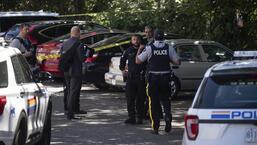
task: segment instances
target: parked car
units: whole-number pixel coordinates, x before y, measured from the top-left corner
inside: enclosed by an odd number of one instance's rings
[[[129,47],[130,43],[131,36],[135,34],[135,33],[126,33],[128,34],[118,35],[104,40],[92,45],[91,47],[95,49],[96,53],[95,54],[91,60],[86,62],[83,64],[84,77],[84,81],[93,83],[95,86],[101,89],[104,89],[109,87],[105,81],[105,73],[109,71],[109,66],[112,57],[120,57],[123,53],[123,51],[127,49]],[[165,33],[165,38],[170,39],[179,37],[178,35],[170,33]],[[147,40],[143,33],[137,33],[143,37],[143,41]]]
[[[62,72],[58,69],[59,60],[60,56],[60,51],[63,41],[64,41],[70,37],[70,35],[69,34],[57,38],[53,40],[46,43],[44,43],[40,45],[38,45],[36,54],[37,60],[40,65],[40,67],[41,71],[45,71],[49,72],[55,77],[61,77],[63,76]],[[116,30],[115,31],[109,30],[94,30],[96,31],[86,32],[82,32],[80,38],[83,43],[88,46],[92,45],[92,44],[97,42],[108,38],[115,35],[121,34],[125,33],[124,32]],[[90,60],[92,59],[91,57]]]
[[[193,91],[197,89],[203,76],[205,71],[210,67],[215,64],[219,62],[230,60],[233,58],[233,51],[224,46],[218,42],[201,40],[183,39],[174,39],[172,40],[167,40],[166,42],[173,46],[177,52],[180,57],[181,61],[181,65],[177,66],[171,65],[173,72],[171,78],[172,78],[171,85],[171,96],[175,97],[179,91]],[[112,62],[110,66],[110,70],[105,76],[105,81],[111,85],[115,85],[124,86],[124,84],[114,82],[123,82],[123,80],[117,80],[124,78],[118,75],[121,75],[121,73],[118,69],[118,65],[111,65],[113,64],[117,64],[117,62]],[[114,61],[119,61],[120,58],[115,58]]]
[[[83,64],[83,72],[84,76],[83,79],[85,82],[92,83],[97,87],[100,89],[106,89],[109,87],[105,82],[104,75],[109,69],[109,65],[111,58],[117,56],[121,56],[124,50],[128,48],[130,43],[130,37],[134,34],[130,33],[126,33],[128,34],[123,34],[117,35],[101,41],[90,46],[90,47],[95,49],[95,53],[92,58],[90,58],[84,63]]]
[[[58,20],[59,18],[58,19],[59,14],[57,13],[48,12],[40,11],[10,11],[8,12],[0,12],[0,36],[1,36],[9,29],[14,25],[18,23],[29,22],[33,21],[50,20]]]
[[[109,71],[106,73],[105,74],[105,82],[110,85],[118,88],[125,88],[126,83],[123,77],[122,72],[119,68],[120,62],[120,58],[122,57],[112,57],[111,60],[109,67]]]
[[[185,117],[185,127],[182,145],[249,145],[257,144],[257,99],[256,95],[257,91],[257,80],[256,73],[257,67],[256,58],[251,60],[239,60],[229,61],[217,64],[207,70],[195,96],[194,100]]]
[[[50,41],[56,38],[64,35],[69,33],[71,28],[76,25],[78,25],[79,26],[81,30],[87,31],[98,30],[108,30],[108,28],[98,24],[92,22],[82,21],[75,21],[57,20],[54,20],[50,21],[42,21],[30,22],[24,23],[30,25],[28,38],[34,46]],[[9,43],[19,34],[19,28],[21,24],[16,24],[10,29],[5,33],[4,37],[6,42]]]
[[[0,127],[0,145],[25,145],[25,143],[33,143],[39,145],[45,145],[50,144],[51,134],[51,121],[52,103],[51,98],[48,93],[46,89],[42,84],[34,81],[36,79],[30,70],[29,66],[25,58],[21,54],[21,53],[17,48],[7,47],[0,47],[0,54],[1,52],[0,61]],[[48,76],[43,73],[38,73],[41,78],[47,80]]]

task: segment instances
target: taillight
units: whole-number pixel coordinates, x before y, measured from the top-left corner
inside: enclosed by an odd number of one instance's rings
[[[89,63],[93,62],[97,59],[98,55],[99,54],[95,54],[91,57],[87,58],[85,62],[89,62]]]
[[[1,116],[3,112],[7,101],[6,98],[6,96],[0,96],[0,114]]]
[[[199,121],[198,116],[192,115],[185,115],[184,122],[185,120],[185,126],[187,135],[189,140],[195,140],[197,138],[199,131]]]

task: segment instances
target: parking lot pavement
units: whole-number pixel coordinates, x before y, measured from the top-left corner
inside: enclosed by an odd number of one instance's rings
[[[184,114],[192,101],[192,96],[188,96],[182,95],[180,99],[172,102],[173,118],[173,128],[172,132],[168,134],[163,131],[164,127],[164,122],[161,122],[160,135],[154,135],[149,132],[151,131],[149,120],[146,120],[143,125],[125,125],[123,121],[127,118],[126,103],[124,92],[106,91],[101,91],[89,85],[84,85],[82,89],[80,101],[81,109],[85,110],[89,113],[84,116],[82,120],[76,120],[68,121],[64,115],[63,110],[63,93],[61,92],[61,84],[53,84],[47,85],[48,89],[54,94],[53,99],[52,131],[51,145],[55,145],[104,145],[166,145],[180,145],[181,143],[183,131],[183,120]]]

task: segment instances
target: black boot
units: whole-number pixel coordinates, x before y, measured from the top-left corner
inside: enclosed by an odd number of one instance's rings
[[[125,120],[125,124],[136,124],[136,119],[134,118],[129,118]]]
[[[165,132],[169,133],[171,131],[172,125],[171,126],[172,119],[165,119],[165,124],[166,122],[165,128]]]
[[[143,124],[143,119],[142,118],[138,118],[136,122],[136,124]]]

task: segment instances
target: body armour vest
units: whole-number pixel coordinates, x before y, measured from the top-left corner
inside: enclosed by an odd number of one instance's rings
[[[164,46],[165,47],[160,48],[156,48],[153,44],[149,45],[151,46],[152,54],[151,58],[149,60],[149,71],[156,72],[165,72],[170,71],[170,62],[169,51],[169,47],[166,43]]]

